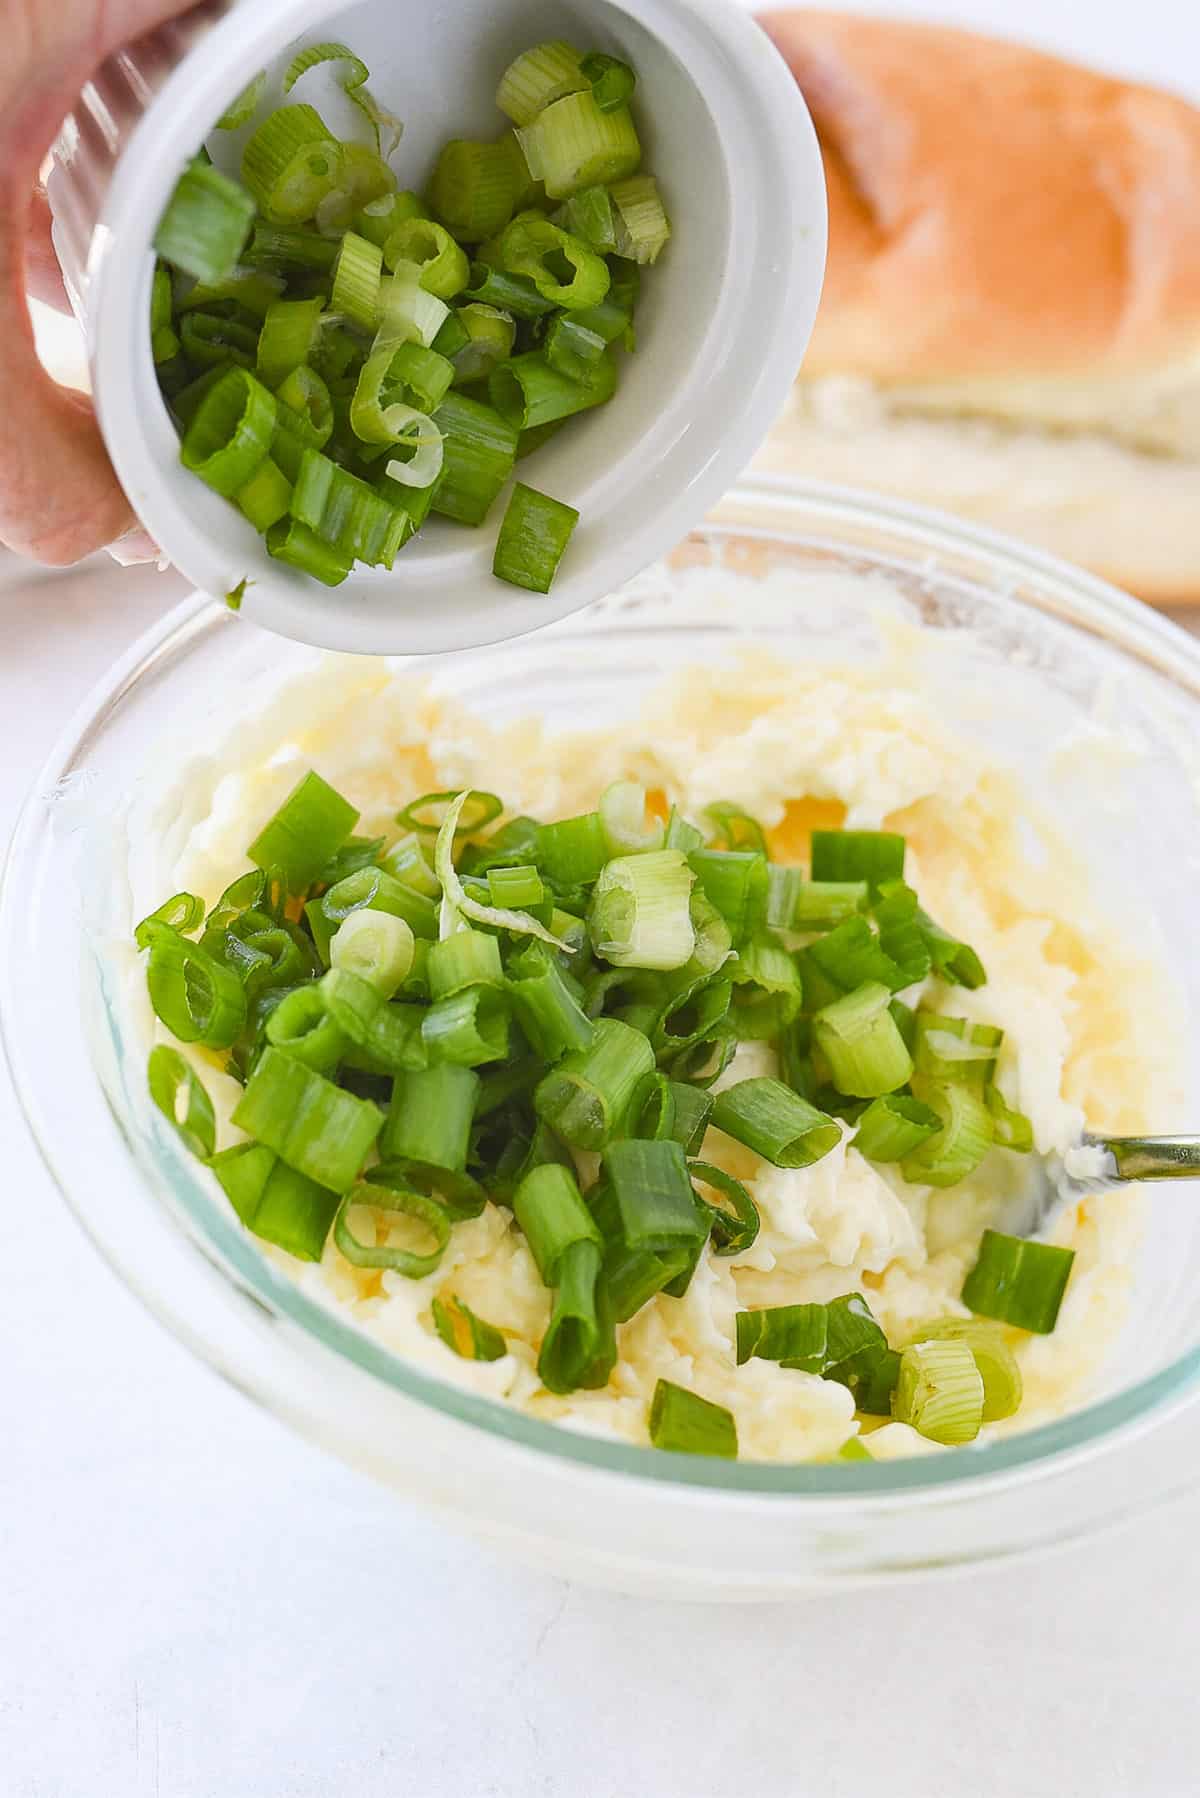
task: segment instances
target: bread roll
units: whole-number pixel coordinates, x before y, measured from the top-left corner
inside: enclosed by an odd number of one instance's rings
[[[1013,530],[1161,601],[1200,598],[1200,112],[1179,98],[1103,76],[1020,46],[940,27],[803,11],[767,14],[762,21],[795,71],[812,113],[825,159],[830,201],[830,253],[825,292],[801,382],[759,465],[876,486]]]

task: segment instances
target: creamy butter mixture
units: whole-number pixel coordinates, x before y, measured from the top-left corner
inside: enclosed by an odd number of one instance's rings
[[[1018,776],[965,740],[944,735],[911,654],[862,672],[781,662],[749,649],[740,662],[674,676],[653,693],[636,724],[553,736],[536,718],[500,728],[386,665],[339,659],[291,686],[283,702],[237,732],[232,749],[181,786],[145,909],[180,886],[213,899],[246,865],[244,847],[309,765],[361,807],[360,832],[393,835],[396,808],[422,791],[476,785],[500,793],[513,809],[550,820],[592,808],[609,781],[634,777],[693,815],[718,798],[739,802],[764,821],[777,859],[804,860],[811,826],[890,827],[908,837],[907,877],[943,926],[978,949],[990,979],[978,992],[927,986],[938,1009],[1001,1025],[1006,1032],[999,1079],[1009,1098],[1031,1117],[1039,1150],[1067,1149],[1086,1118],[1119,1131],[1171,1115],[1170,1034],[1161,1028],[1157,973],[1134,959],[1129,939],[1095,903],[1089,876],[1038,822]],[[947,1193],[905,1184],[896,1171],[858,1156],[848,1126],[837,1149],[809,1170],[779,1171],[713,1130],[704,1154],[750,1184],[763,1229],[750,1251],[729,1260],[705,1252],[684,1298],[658,1297],[619,1331],[620,1360],[606,1390],[555,1397],[540,1387],[535,1364],[550,1300],[510,1212],[489,1205],[479,1219],[456,1227],[441,1267],[424,1281],[350,1267],[330,1242],[319,1267],[264,1248],[300,1285],[401,1355],[459,1383],[575,1428],[645,1443],[649,1400],[660,1375],[692,1388],[734,1412],[742,1457],[793,1460],[830,1455],[856,1427],[850,1393],[841,1385],[757,1359],[736,1368],[734,1315],[739,1308],[823,1300],[860,1289],[895,1344],[928,1317],[964,1312],[957,1298],[997,1192],[1011,1184],[1019,1158],[994,1150],[974,1177]],[[1084,1394],[1121,1322],[1138,1238],[1135,1203],[1085,1199],[1061,1221],[1057,1239],[1076,1248],[1076,1263],[1056,1331],[1045,1339],[1011,1334],[1026,1385],[1018,1417],[984,1429],[983,1438],[1056,1415]],[[455,1294],[508,1337],[509,1354],[491,1365],[459,1359],[433,1333],[430,1305],[436,1294]],[[198,1053],[221,1123],[220,1147],[240,1138],[228,1117],[241,1089]],[[905,1424],[866,1425],[875,1456],[935,1450]],[[744,1044],[722,1083],[775,1070],[771,1049]],[[128,989],[150,1035],[156,1027],[132,969]]]

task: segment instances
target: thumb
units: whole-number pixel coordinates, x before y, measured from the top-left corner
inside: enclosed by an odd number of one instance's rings
[[[75,561],[132,529],[134,517],[110,464],[88,400],[55,384],[38,361],[26,295],[26,240],[37,175],[62,120],[105,57],[133,38],[186,10],[186,0],[156,0],[155,5],[122,0],[34,0],[17,10],[15,36],[6,38],[0,85],[0,391],[6,398],[0,409],[0,542],[35,559],[59,565]]]

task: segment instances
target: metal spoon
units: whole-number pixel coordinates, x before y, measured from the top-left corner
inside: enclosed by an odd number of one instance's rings
[[[1048,1228],[1063,1207],[1086,1194],[1108,1191],[1132,1182],[1200,1178],[1200,1135],[1116,1136],[1084,1133],[1078,1149],[1069,1152],[1065,1158],[1056,1154],[1030,1160],[1028,1188],[1008,1205],[995,1227],[1013,1235],[1032,1236]]]

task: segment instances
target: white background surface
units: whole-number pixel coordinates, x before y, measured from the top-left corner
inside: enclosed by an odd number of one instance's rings
[[[1197,1505],[1185,1505],[1046,1562],[913,1589],[855,1592],[780,1609],[684,1607],[599,1596],[514,1568],[451,1536],[294,1439],[195,1363],[147,1318],[93,1254],[48,1184],[0,1072],[0,1135],[6,1171],[0,1217],[0,1798],[664,1798],[858,1798],[868,1791],[917,1798],[1190,1798],[1200,1790]],[[167,578],[96,570],[0,593],[0,839],[58,726],[94,678],[177,591]],[[944,15],[1020,35],[1165,81],[1200,84],[1200,23],[1185,0],[1130,5],[962,0]]]

